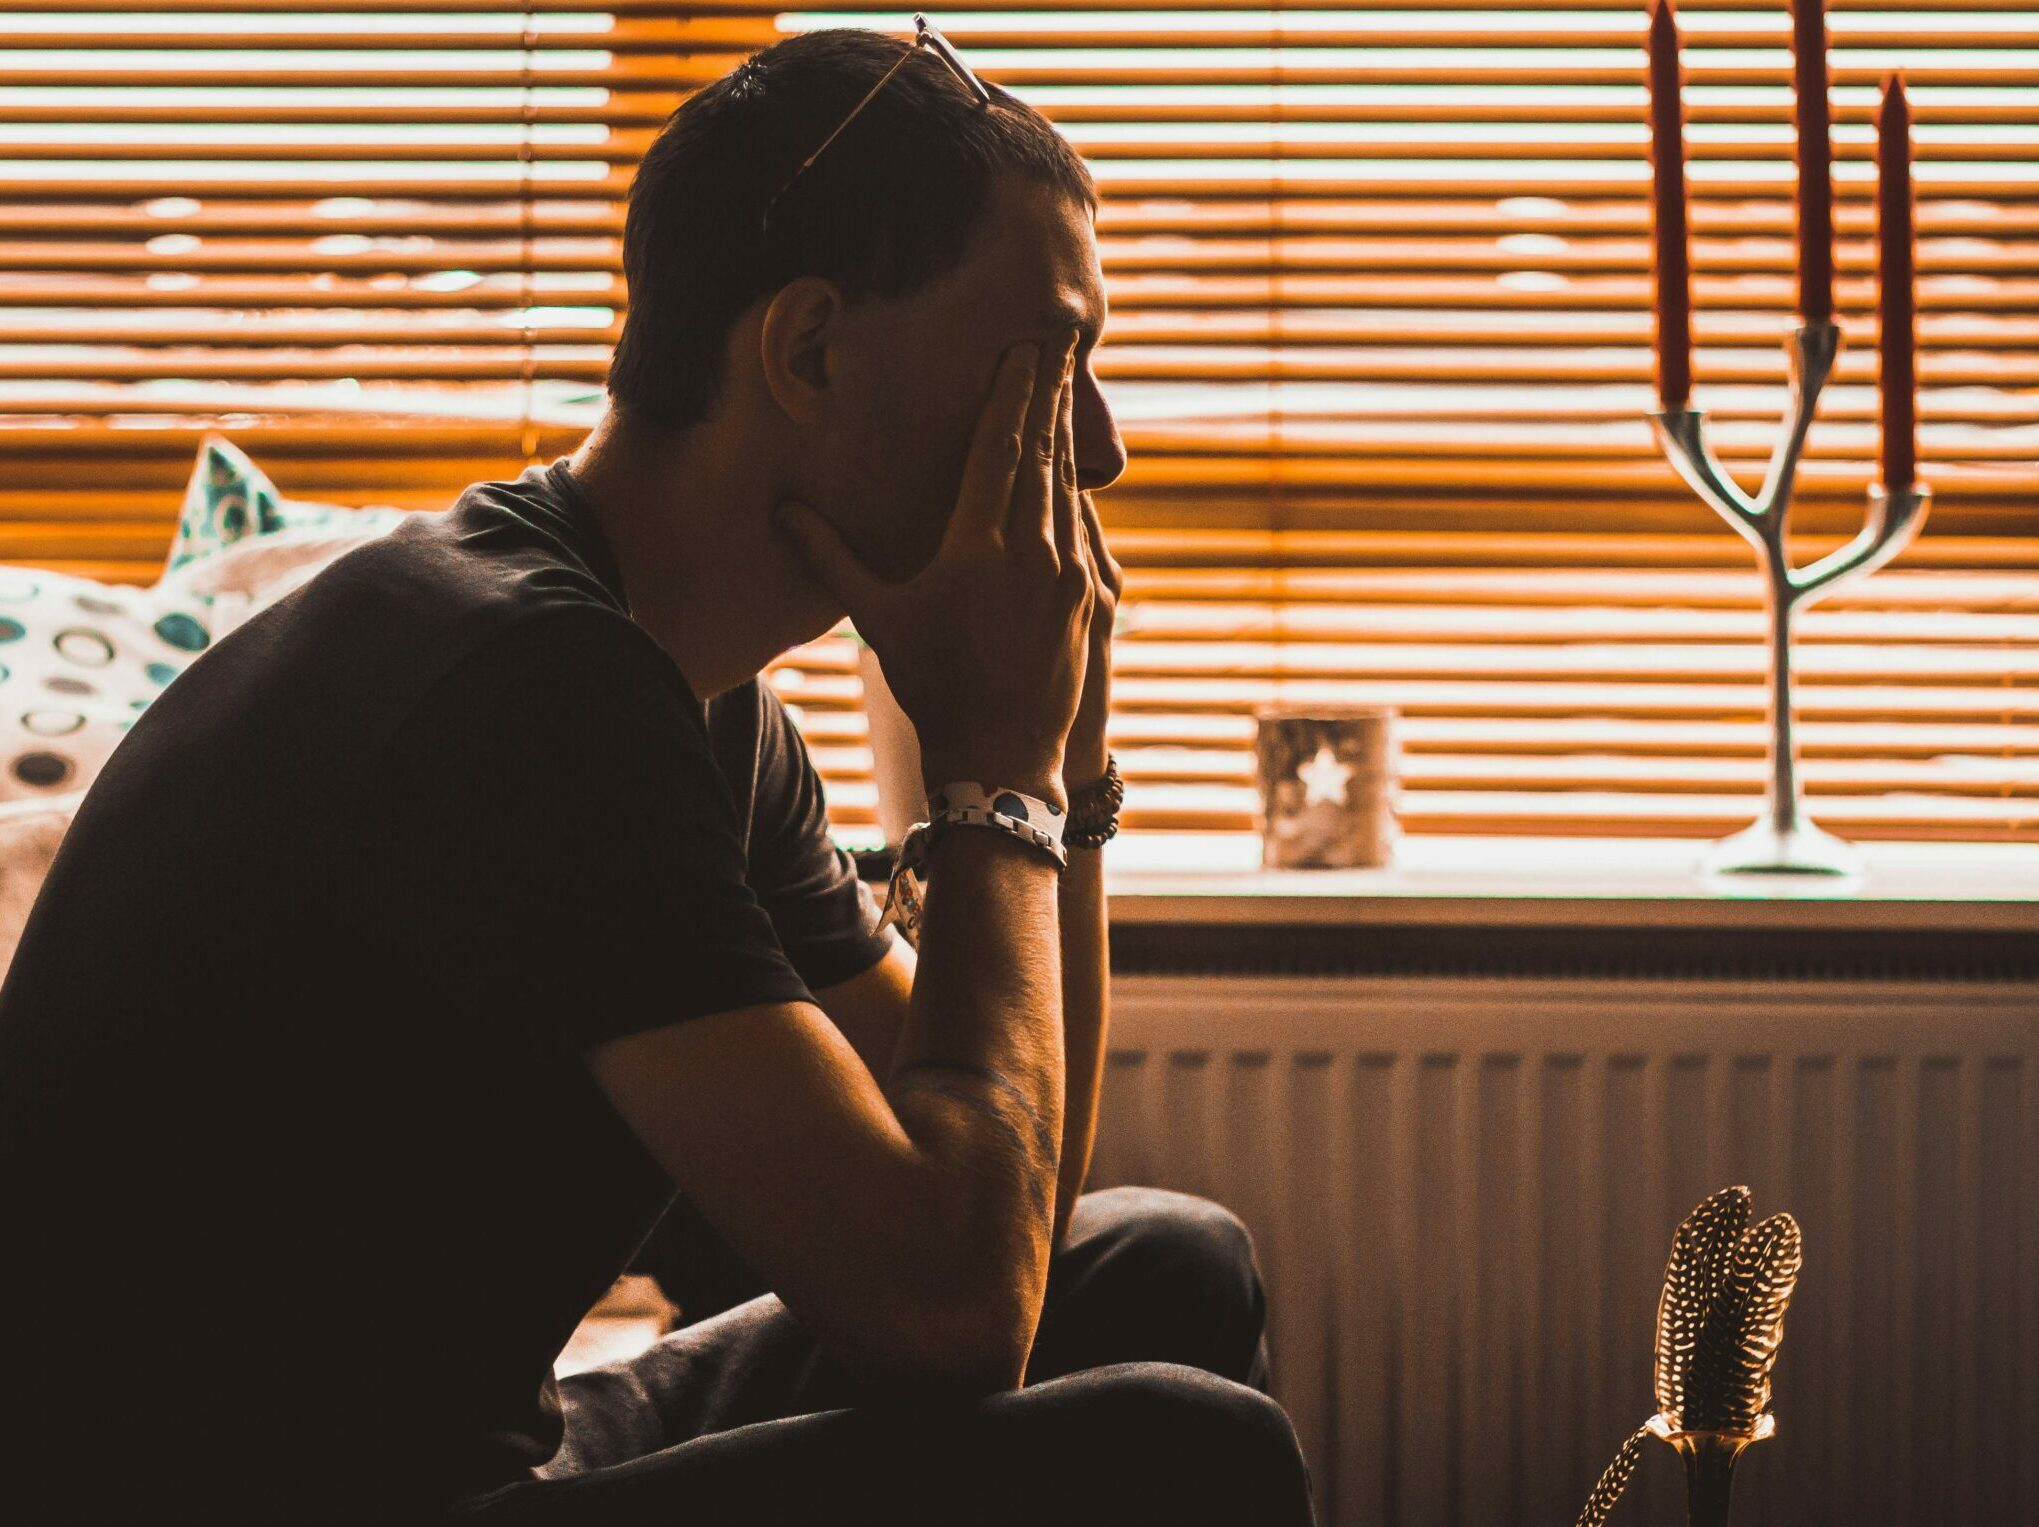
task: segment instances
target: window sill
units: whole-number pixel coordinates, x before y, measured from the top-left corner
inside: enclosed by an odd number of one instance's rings
[[[1105,849],[1115,972],[1289,970],[1306,974],[1569,970],[1613,975],[1692,970],[1724,978],[1840,972],[1855,976],[2039,980],[2039,845],[1877,841],[1861,845],[1866,873],[1853,883],[1750,877],[1752,885],[1709,883],[1698,870],[1707,843],[1683,839],[1410,837],[1401,841],[1393,866],[1374,870],[1269,871],[1258,868],[1259,840],[1250,834],[1141,834],[1127,836]]]
[[[1104,851],[1114,924],[1160,921],[1301,921],[1317,923],[1447,922],[1470,917],[1532,924],[1628,921],[1639,905],[1651,906],[1659,920],[1720,926],[1993,927],[2039,932],[2039,845],[1876,841],[1860,845],[1866,874],[1851,884],[1816,877],[1743,877],[1731,886],[1705,880],[1698,868],[1707,843],[1690,839],[1408,837],[1397,846],[1395,864],[1381,869],[1284,871],[1259,869],[1259,839],[1251,834],[1142,833],[1116,840]]]

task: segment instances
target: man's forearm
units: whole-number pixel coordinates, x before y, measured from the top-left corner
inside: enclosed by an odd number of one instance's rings
[[[965,828],[942,835],[931,848],[921,950],[894,1066],[883,1088],[908,1136],[943,1169],[930,1180],[935,1220],[945,1222],[943,1284],[988,1295],[1004,1346],[997,1381],[1017,1383],[1045,1288],[1062,1125],[1064,1075],[1058,950],[1046,932],[1055,912],[1057,872],[1035,850],[1003,834]]]
[[[1077,1198],[1083,1189],[1092,1150],[1108,1023],[1109,979],[1108,924],[1101,848],[1071,848],[1058,893],[1065,1071],[1065,1105],[1054,1220],[1054,1246],[1061,1245]]]
[[[1071,848],[1058,893],[1057,907],[1063,1022],[1065,1092],[1054,1222],[1054,1245],[1060,1245],[1078,1194],[1082,1191],[1092,1150],[1108,1026],[1108,907],[1103,888],[1103,849]],[[837,1019],[881,1082],[892,1075],[896,1067],[907,1002],[890,993]],[[909,981],[917,978],[916,958],[909,945],[905,951]],[[846,1005],[838,1003],[830,1008],[833,1017]]]
[[[1103,849],[1072,847],[1056,894],[1065,1087],[1057,1178],[1053,1244],[1060,1245],[1086,1176],[1093,1145],[1108,1023],[1108,911],[1103,882]],[[909,998],[904,994],[918,984],[919,960],[911,946],[901,945],[904,992],[890,980],[851,1001],[853,982],[824,995],[824,1005],[883,1084],[901,1064],[900,1050]]]

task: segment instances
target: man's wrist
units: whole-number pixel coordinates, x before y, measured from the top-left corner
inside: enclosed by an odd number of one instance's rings
[[[1098,779],[1079,787],[1072,786],[1070,793],[1069,819],[1064,834],[1065,847],[1071,850],[1099,848],[1117,832],[1119,812],[1124,798],[1124,787],[1113,757],[1107,752]]]
[[[1080,792],[1101,782],[1106,776],[1110,761],[1110,754],[1107,747],[1100,745],[1093,749],[1078,750],[1073,748],[1066,753],[1062,775],[1065,787],[1072,801]]]
[[[982,762],[947,761],[937,759],[923,761],[923,783],[926,795],[931,800],[945,785],[959,781],[972,781],[993,789],[1010,789],[1050,803],[1060,811],[1068,809],[1068,793],[1062,772],[1035,766],[1002,768]]]

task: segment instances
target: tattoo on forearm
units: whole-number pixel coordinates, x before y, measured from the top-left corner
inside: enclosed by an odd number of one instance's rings
[[[1040,1152],[1046,1159],[1053,1160],[1058,1156],[1058,1142],[1024,1092],[1006,1076],[992,1068],[975,1063],[937,1058],[927,1058],[909,1064],[894,1073],[894,1081],[917,1073],[947,1071],[969,1076],[986,1083],[1011,1100],[1031,1124]]]
[[[933,1058],[914,1062],[896,1071],[891,1080],[891,1091],[925,1090],[937,1092],[976,1110],[994,1122],[1026,1160],[1038,1168],[1051,1166],[1058,1158],[1058,1143],[1025,1094],[1009,1079],[993,1069],[972,1063]],[[1000,1107],[980,1092],[962,1084],[958,1077],[969,1077],[989,1085],[1028,1121],[1033,1138],[1031,1150],[1026,1135]],[[1044,1215],[1051,1211],[1043,1170],[1028,1173],[1028,1188],[1038,1211]]]

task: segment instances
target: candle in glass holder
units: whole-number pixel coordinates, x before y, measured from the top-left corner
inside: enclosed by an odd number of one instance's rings
[[[1373,868],[1389,863],[1400,830],[1394,813],[1398,792],[1397,712],[1392,708],[1372,706],[1288,707],[1274,704],[1257,714],[1256,755],[1263,868]]]

